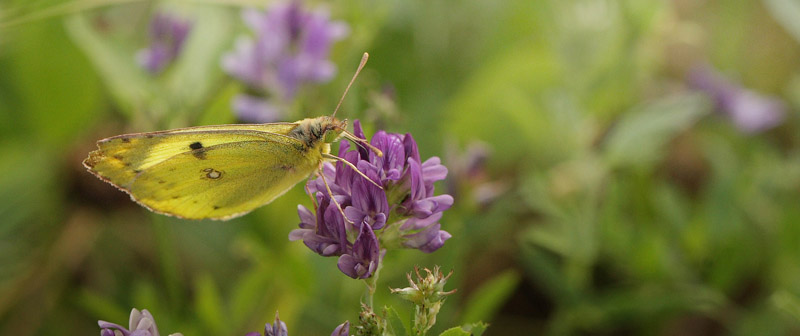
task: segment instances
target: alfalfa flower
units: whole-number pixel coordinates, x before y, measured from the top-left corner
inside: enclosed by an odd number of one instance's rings
[[[347,336],[349,335],[349,331],[350,325],[349,321],[346,321],[335,328],[331,335],[332,336]]]
[[[698,66],[691,71],[689,81],[691,86],[709,95],[713,100],[717,109],[731,119],[734,125],[742,131],[748,133],[756,133],[770,129],[781,124],[785,118],[786,112],[786,106],[781,100],[761,94],[741,86],[726,78],[709,66]]]
[[[101,336],[159,336],[159,332],[152,314],[146,309],[140,311],[134,308],[131,312],[129,320],[129,328],[126,328],[121,325],[101,320],[97,322],[101,330]],[[168,335],[171,336],[182,336],[181,332]]]
[[[160,73],[178,57],[191,30],[192,25],[189,21],[179,18],[172,14],[162,12],[154,15],[151,21],[149,29],[149,39],[150,45],[137,53],[136,58],[140,66],[149,72],[155,74]]]
[[[378,268],[381,256],[378,240],[371,226],[362,222],[360,232],[353,245],[352,249],[340,257],[337,264],[341,271],[352,278],[357,279],[362,279],[370,277]]]
[[[414,248],[428,253],[438,249],[452,236],[441,228],[440,222],[444,211],[452,207],[453,199],[450,195],[435,195],[434,183],[447,177],[447,170],[436,156],[421,162],[416,142],[410,134],[398,134],[379,131],[372,137],[370,144],[380,150],[382,156],[359,146],[351,148],[348,142],[340,143],[339,156],[350,164],[339,162],[334,165],[326,164],[323,169],[325,181],[321,178],[309,180],[306,186],[307,193],[315,197],[314,212],[300,205],[298,212],[301,218],[300,227],[290,233],[290,240],[303,240],[308,247],[322,256],[339,256],[338,266],[342,272],[353,278],[362,279],[371,277],[379,267],[380,261],[387,248]],[[365,138],[359,122],[354,121],[354,135]],[[326,180],[331,193],[324,184]]]
[[[295,96],[299,88],[305,84],[327,82],[335,75],[336,67],[328,58],[331,45],[348,34],[349,30],[347,25],[338,21],[331,21],[327,12],[323,10],[308,11],[298,0],[290,3],[275,3],[265,11],[253,9],[244,10],[242,14],[243,20],[253,32],[253,37],[243,37],[236,41],[234,50],[223,56],[222,67],[229,74],[245,84],[250,92],[249,96],[240,96],[234,99],[234,109],[240,119],[252,122],[267,122],[280,119],[288,102]]]
[[[263,336],[288,336],[288,331],[287,326],[284,322],[280,320],[277,311],[273,324],[267,323],[265,325]],[[350,325],[348,321],[346,321],[335,328],[331,335],[332,336],[347,336],[349,333],[349,327]],[[262,334],[258,332],[249,332],[244,336],[262,336]]]

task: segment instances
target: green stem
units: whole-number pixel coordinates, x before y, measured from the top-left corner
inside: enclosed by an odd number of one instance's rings
[[[367,287],[367,300],[366,304],[372,312],[374,311],[373,307],[373,303],[374,293],[376,292],[378,277],[379,279],[379,273],[382,267],[382,259],[381,259],[376,270],[370,278],[364,279],[365,283]]]

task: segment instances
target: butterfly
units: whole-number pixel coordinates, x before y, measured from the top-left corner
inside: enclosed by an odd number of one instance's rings
[[[349,162],[330,154],[330,144],[344,138],[371,149],[381,156],[381,151],[346,130],[347,121],[335,119],[335,115],[354,80],[365,64],[368,57],[366,52],[332,115],[305,119],[293,123],[238,124],[191,127],[164,131],[118,135],[97,141],[98,149],[90,153],[83,163],[91,173],[129,194],[133,200],[152,211],[185,219],[210,219],[225,220],[243,215],[281,196],[299,182],[317,173],[324,179],[321,169],[325,160],[336,160],[352,166]]]

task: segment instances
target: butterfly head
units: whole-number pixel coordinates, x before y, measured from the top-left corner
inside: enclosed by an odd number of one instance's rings
[[[339,140],[341,137],[343,132],[345,132],[347,125],[347,120],[339,120],[333,117],[324,116],[319,118],[320,120],[321,118],[322,140],[325,143],[332,143]]]
[[[309,147],[313,147],[319,144],[328,144],[337,141],[345,130],[347,123],[346,121],[341,121],[329,116],[323,116],[321,117],[305,119],[298,122],[298,125],[288,135],[304,142]]]

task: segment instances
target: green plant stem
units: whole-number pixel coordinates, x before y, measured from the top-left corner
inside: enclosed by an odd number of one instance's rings
[[[382,267],[382,259],[376,269],[376,270],[370,278],[364,279],[367,289],[367,300],[366,304],[370,310],[374,311],[373,306],[373,302],[374,294],[376,290],[379,276],[379,272]]]

